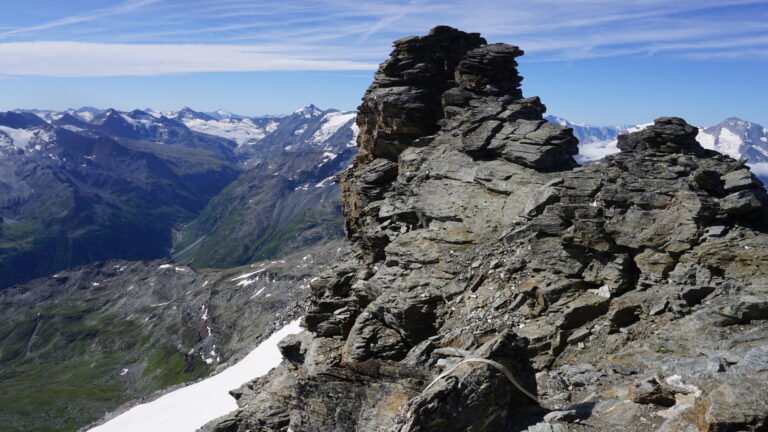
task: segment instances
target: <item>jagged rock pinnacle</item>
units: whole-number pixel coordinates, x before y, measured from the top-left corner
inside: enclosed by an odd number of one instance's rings
[[[427,36],[406,38],[396,41],[391,57],[381,65],[359,108],[358,121],[360,132],[358,139],[359,154],[353,166],[341,176],[346,231],[351,237],[361,232],[365,215],[374,216],[366,207],[382,198],[400,172],[398,162],[403,151],[414,146],[424,147],[434,143],[442,143],[477,160],[499,158],[520,166],[551,172],[574,167],[578,143],[570,129],[544,121],[542,116],[546,109],[537,97],[523,99],[515,58],[524,53],[519,47],[503,44],[488,44],[479,35],[441,26],[433,29]],[[386,239],[363,234],[364,242],[370,245],[371,256],[379,256]]]
[[[572,158],[578,147],[571,130],[542,120],[545,107],[536,97],[522,98],[515,60],[523,51],[510,45],[488,44],[478,35],[438,26],[426,36],[401,39],[366,93],[358,116],[360,154],[352,167],[340,176],[346,227],[354,252],[310,282],[312,306],[305,318],[306,332],[281,345],[288,361],[242,393],[240,413],[220,422],[220,431],[259,430],[401,432],[511,432],[557,430],[548,421],[582,420],[591,430],[763,430],[768,424],[765,348],[768,344],[768,231],[766,190],[743,163],[696,145],[696,130],[677,117],[660,118],[648,129],[619,138],[622,152],[607,157],[604,163],[578,167]],[[661,409],[647,405],[677,403],[662,428]],[[546,416],[539,403],[549,408],[564,407],[576,400],[590,401]],[[502,365],[502,371],[486,363],[469,361],[480,358]]]

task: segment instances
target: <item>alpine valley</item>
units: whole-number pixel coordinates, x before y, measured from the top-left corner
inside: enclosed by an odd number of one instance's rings
[[[186,109],[171,114],[137,110],[130,112],[84,108],[62,112],[32,110],[0,113],[0,288],[79,265],[110,259],[153,259],[175,254],[179,261],[202,267],[232,267],[279,255],[341,236],[339,204],[337,188],[328,177],[346,167],[354,154],[354,113],[321,110],[311,105],[285,117],[245,118],[221,112],[206,114]],[[243,243],[233,244],[230,238],[240,239]],[[220,248],[227,243],[227,254]]]
[[[768,334],[768,197],[760,179],[768,175],[768,128],[732,117],[714,126],[693,127],[678,117],[664,117],[644,125],[592,126],[549,115],[538,97],[523,97],[515,60],[523,50],[446,27],[435,27],[428,35],[397,40],[391,57],[381,65],[357,112],[307,106],[287,115],[248,117],[225,112],[77,109],[62,111],[22,109],[0,114],[0,423],[6,431],[75,431],[230,367],[276,330],[302,316],[305,331],[281,341],[282,363],[268,374],[233,391],[238,410],[203,427],[210,432],[373,432],[502,431],[557,432],[599,430],[692,431],[767,430]]]

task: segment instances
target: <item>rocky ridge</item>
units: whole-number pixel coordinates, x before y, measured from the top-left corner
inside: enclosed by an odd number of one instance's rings
[[[619,137],[620,153],[608,156],[604,162],[579,168],[573,158],[578,146],[571,129],[543,120],[544,106],[537,97],[523,98],[514,59],[524,53],[514,45],[488,44],[481,36],[438,26],[426,36],[397,40],[391,58],[382,64],[358,111],[359,153],[352,167],[340,176],[346,229],[354,250],[310,283],[312,308],[305,318],[306,331],[281,342],[285,361],[270,374],[233,392],[241,409],[205,427],[212,431],[548,431],[591,430],[684,431],[767,430],[768,420],[768,245],[767,192],[743,163],[699,146],[696,129],[678,117],[659,118],[651,128]]]

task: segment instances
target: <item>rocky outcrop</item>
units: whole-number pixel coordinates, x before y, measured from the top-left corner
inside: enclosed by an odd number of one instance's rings
[[[571,130],[542,120],[545,108],[537,98],[523,98],[514,60],[523,53],[518,47],[487,43],[477,35],[439,26],[425,36],[397,41],[392,56],[380,68],[358,114],[360,154],[353,166],[341,176],[347,233],[356,250],[311,282],[312,308],[305,320],[307,331],[283,344],[286,361],[268,376],[237,391],[241,410],[207,428],[219,431],[405,431],[724,430],[765,430],[768,411],[761,387],[768,377],[764,348],[768,340],[768,198],[762,185],[741,162],[700,147],[695,139],[697,130],[678,117],[659,118],[649,129],[620,137],[621,153],[607,157],[605,163],[578,167],[572,157],[578,149]]]

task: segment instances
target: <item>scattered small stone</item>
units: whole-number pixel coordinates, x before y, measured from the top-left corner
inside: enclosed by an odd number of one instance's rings
[[[577,412],[576,410],[562,410],[560,411],[553,411],[545,415],[544,418],[545,422],[551,423],[556,422],[571,422],[578,419]]]
[[[553,424],[542,422],[529,427],[527,430],[529,432],[568,432],[568,428],[562,424]]]
[[[670,302],[666,299],[664,299],[656,303],[650,308],[649,313],[652,316],[658,315],[664,312],[667,308]]]

